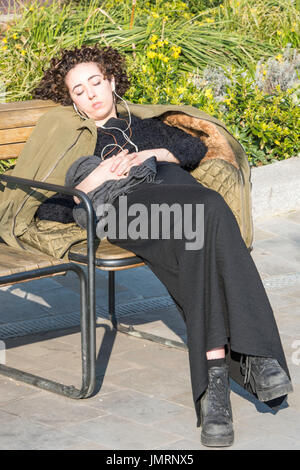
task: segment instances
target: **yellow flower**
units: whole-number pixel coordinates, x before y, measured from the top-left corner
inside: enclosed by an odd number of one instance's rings
[[[21,50],[21,54],[23,57],[26,53],[26,51],[25,50]]]
[[[280,142],[278,140],[274,140],[274,141],[276,145],[280,145]]]
[[[220,6],[221,9],[224,9],[224,5],[222,3]]]
[[[264,68],[263,73],[264,77],[267,73],[267,72]]]
[[[282,31],[277,30],[276,32],[278,36],[279,34],[279,36],[282,35]]]
[[[2,39],[2,41],[5,45],[7,42],[7,38],[6,37]]]
[[[162,60],[164,56],[163,55],[162,53],[159,53],[158,56],[159,59]]]
[[[164,40],[163,42],[166,46],[167,44],[168,46],[169,42],[168,40]]]
[[[173,58],[177,59],[179,57],[180,53],[176,51],[172,54]]]
[[[184,87],[179,87],[178,86],[177,91],[179,94],[183,94],[185,92],[186,88]]]
[[[17,39],[18,37],[19,36],[15,33],[15,35],[14,33],[12,37],[14,38],[12,39]]]
[[[155,57],[156,57],[157,54],[156,53],[152,51],[148,51],[147,56],[148,58],[153,59]]]
[[[7,50],[7,46],[3,46],[2,49],[3,51]]]
[[[212,89],[211,88],[207,88],[209,89],[206,89],[204,95],[205,93],[205,96],[209,99],[213,99]]]
[[[159,15],[155,12],[153,12],[151,13],[154,18],[159,18]]]
[[[205,22],[206,21],[208,23],[214,23],[214,19],[210,18],[206,18]]]
[[[150,47],[151,50],[155,50],[157,47],[157,45],[155,44],[151,44]]]
[[[282,62],[283,57],[282,54],[278,54],[275,58],[277,61]]]
[[[159,47],[163,47],[164,44],[163,41],[158,41],[157,44]]]
[[[181,52],[181,47],[177,46],[172,46],[171,49],[173,51],[179,53]]]
[[[153,34],[150,39],[150,41],[154,43],[155,42],[157,41],[158,37],[157,35]]]
[[[163,62],[167,63],[169,60],[169,58],[165,56],[165,57],[162,58]]]

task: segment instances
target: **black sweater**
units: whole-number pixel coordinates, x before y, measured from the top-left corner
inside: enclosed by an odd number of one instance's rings
[[[180,166],[187,170],[195,169],[206,153],[207,147],[200,140],[175,127],[171,127],[164,123],[158,118],[153,118],[141,119],[132,115],[131,124],[131,131],[127,129],[128,121],[121,118],[110,118],[105,124],[104,128],[115,127],[121,128],[134,144],[138,147],[138,151],[147,150],[154,148],[165,148],[171,152],[180,162]],[[72,196],[60,194],[56,194],[44,202],[38,209],[36,213],[39,219],[53,220],[64,223],[74,222],[72,211],[75,205]],[[126,141],[122,133],[117,129],[104,129],[97,127],[98,137],[94,154],[100,157],[104,148],[103,157],[108,158],[120,152],[120,148],[114,145],[103,148],[108,144],[115,144],[116,142],[121,146],[128,149],[130,153],[136,151],[135,147]]]
[[[129,129],[125,130],[128,124],[128,120],[120,118],[110,118],[105,124],[104,128],[115,127],[121,128],[134,144],[138,147],[138,151],[146,150],[154,148],[165,148],[171,152],[180,162],[180,166],[188,170],[194,170],[205,155],[207,148],[201,140],[188,134],[179,128],[171,127],[164,123],[158,118],[151,118],[141,119],[133,115],[131,116],[131,133]],[[98,137],[94,155],[101,156],[101,152],[105,145],[117,143],[125,149],[128,149],[130,153],[136,151],[134,146],[126,141],[122,133],[116,129],[110,129],[104,130],[98,127]],[[121,151],[119,147],[108,146],[103,153],[104,158],[110,157]]]

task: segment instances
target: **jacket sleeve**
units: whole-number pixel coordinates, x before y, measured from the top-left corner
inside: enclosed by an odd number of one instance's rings
[[[190,171],[197,167],[200,162],[204,157],[207,151],[207,147],[199,138],[195,137],[176,127],[172,127],[164,123],[158,118],[151,118],[143,120],[149,122],[149,127],[150,131],[147,139],[153,139],[156,147],[165,148],[171,152],[180,162],[180,166],[189,171]],[[148,141],[146,145],[151,144]]]

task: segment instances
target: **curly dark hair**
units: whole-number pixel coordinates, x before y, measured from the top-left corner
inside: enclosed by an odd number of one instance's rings
[[[68,72],[78,64],[88,62],[92,62],[97,63],[105,79],[110,79],[114,75],[116,91],[120,96],[124,95],[130,84],[126,71],[126,66],[125,57],[120,54],[117,50],[109,46],[101,48],[97,46],[90,47],[88,46],[83,46],[80,48],[76,48],[72,50],[62,50],[62,57],[52,58],[50,62],[50,67],[44,71],[44,75],[38,86],[32,92],[33,98],[42,99],[49,99],[64,106],[73,105],[65,82],[65,78]]]

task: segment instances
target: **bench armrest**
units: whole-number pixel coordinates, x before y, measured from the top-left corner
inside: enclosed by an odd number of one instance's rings
[[[88,265],[89,279],[94,278],[95,262],[95,251],[94,247],[95,231],[94,217],[95,215],[93,207],[91,202],[87,195],[83,192],[79,190],[72,188],[59,185],[53,184],[47,182],[43,182],[2,174],[0,176],[0,181],[4,181],[8,183],[16,184],[18,186],[24,186],[52,191],[70,195],[78,197],[83,203],[85,209],[87,213],[87,229],[88,261]]]

